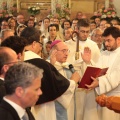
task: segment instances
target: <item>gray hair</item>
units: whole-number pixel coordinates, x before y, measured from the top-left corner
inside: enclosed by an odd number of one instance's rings
[[[91,36],[94,36],[96,33],[96,31],[99,31],[103,33],[103,31],[99,28],[97,28],[93,30],[91,34]]]
[[[1,30],[0,36],[2,40],[3,38],[4,40],[4,37],[7,31],[8,32],[13,32],[13,33],[15,32],[11,29],[5,29]]]
[[[34,79],[39,78],[41,79],[43,76],[43,70],[29,63],[21,62],[18,63],[10,67],[5,76],[5,82],[6,94],[9,95],[13,94],[14,93],[16,88],[19,87],[26,88],[30,86],[34,80]]]

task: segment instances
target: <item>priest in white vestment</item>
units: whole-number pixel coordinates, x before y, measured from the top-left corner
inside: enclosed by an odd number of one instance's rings
[[[70,54],[67,61],[70,63],[74,64],[78,64],[82,62],[83,62],[83,60],[81,54],[82,53],[83,53],[85,47],[88,47],[91,51],[91,61],[88,62],[87,65],[93,66],[98,60],[100,55],[100,51],[96,43],[88,38],[90,30],[89,23],[88,24],[85,20],[81,20],[77,22],[78,32],[78,36],[77,36],[79,43],[79,52],[79,59],[77,60],[75,60],[76,48],[77,40],[73,41],[74,40],[69,40],[65,42],[68,47],[70,50]],[[88,91],[87,89],[81,88],[77,88],[76,93],[76,120],[98,120],[97,105],[96,100],[95,102],[96,92],[94,90]],[[87,66],[86,67],[86,63],[85,65],[82,66],[82,77],[84,73]]]
[[[102,53],[98,62],[96,65],[96,66],[101,67],[107,67],[109,68],[106,74],[103,76],[96,78],[91,78],[93,79],[93,83],[91,85],[87,85],[88,88],[91,89],[95,88],[95,91],[96,89],[98,95],[104,94],[108,96],[120,96],[120,63],[120,30],[118,28],[114,27],[110,27],[106,29],[103,34],[104,39],[107,50]],[[120,118],[120,114],[114,112],[114,111],[107,109],[109,108],[103,107],[99,107],[99,119],[102,120],[119,120]]]

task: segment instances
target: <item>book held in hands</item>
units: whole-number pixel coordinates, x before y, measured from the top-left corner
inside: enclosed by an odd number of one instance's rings
[[[90,78],[92,77],[96,78],[106,74],[106,73],[108,69],[109,68],[100,68],[88,66],[82,78],[80,84],[79,82],[78,88],[86,88],[86,89],[88,88],[84,85],[86,84],[89,85],[94,81]]]

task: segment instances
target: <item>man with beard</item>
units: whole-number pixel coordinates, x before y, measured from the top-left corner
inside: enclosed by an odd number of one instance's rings
[[[93,81],[91,85],[86,85],[89,89],[90,90],[95,88],[98,95],[105,94],[107,96],[119,96],[120,94],[120,81],[119,77],[120,73],[120,30],[118,28],[114,27],[110,27],[106,29],[103,34],[105,45],[107,50],[102,53],[100,58],[97,64],[95,64],[99,67],[107,67],[109,68],[107,73],[103,76],[96,78],[90,77],[94,80]],[[113,111],[109,110],[109,109],[104,107],[100,107],[100,109],[98,109],[100,114],[99,119],[101,120],[105,120],[109,119],[110,120],[119,120],[120,116],[120,114],[116,113]]]

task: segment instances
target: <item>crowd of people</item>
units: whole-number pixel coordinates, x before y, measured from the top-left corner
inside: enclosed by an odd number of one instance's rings
[[[3,120],[62,120],[118,120],[120,119],[119,108],[116,104],[120,104],[116,99],[120,99],[118,96],[120,95],[120,81],[119,77],[120,71],[119,61],[120,51],[120,22],[118,18],[106,19],[102,19],[99,17],[92,17],[89,19],[82,12],[78,12],[73,20],[68,20],[65,18],[45,18],[36,23],[35,16],[31,15],[28,21],[26,21],[24,16],[20,13],[16,18],[12,17],[2,20],[0,24],[1,31],[0,34],[0,119]],[[95,78],[91,76],[92,81],[90,85],[86,84],[86,88],[77,88],[85,71],[88,66],[92,66],[102,68],[108,67],[108,71],[105,75]]]

